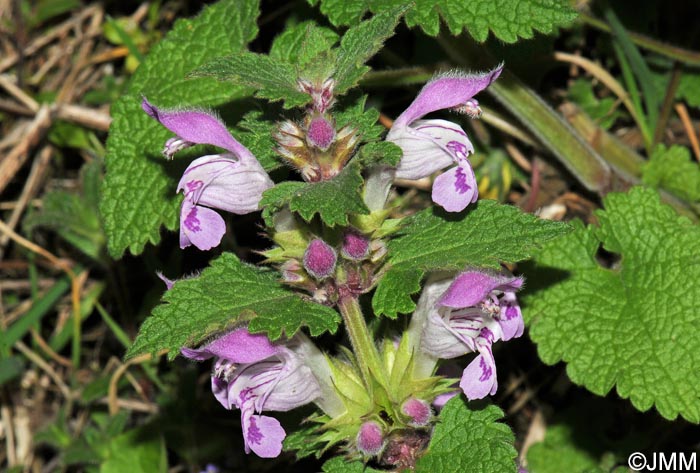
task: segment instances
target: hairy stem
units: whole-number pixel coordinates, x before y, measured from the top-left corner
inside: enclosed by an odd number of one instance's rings
[[[342,296],[338,303],[339,308],[345,324],[346,330],[350,339],[357,362],[362,375],[365,382],[368,387],[372,385],[372,379],[376,379],[383,387],[387,385],[386,381],[387,377],[376,346],[367,326],[357,298],[353,296]]]

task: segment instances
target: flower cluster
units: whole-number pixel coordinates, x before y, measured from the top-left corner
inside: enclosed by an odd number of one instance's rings
[[[278,419],[262,413],[286,411],[314,402],[322,412],[309,419],[318,424],[318,437],[329,446],[341,444],[353,458],[374,459],[387,466],[411,469],[429,441],[435,418],[433,408],[455,393],[452,380],[436,375],[439,360],[477,353],[463,371],[459,385],[469,400],[495,394],[498,385],[492,344],[522,335],[523,321],[515,295],[524,279],[504,273],[467,269],[450,281],[428,281],[408,329],[401,337],[375,341],[362,314],[360,296],[374,289],[384,273],[385,238],[398,228],[386,220],[390,212],[383,208],[392,179],[419,179],[454,165],[434,180],[432,200],[451,212],[461,211],[478,199],[477,182],[467,156],[475,150],[461,126],[442,119],[422,119],[429,113],[449,108],[475,118],[482,112],[473,96],[487,87],[501,74],[502,66],[482,74],[447,73],[437,76],[424,87],[410,106],[396,119],[386,138],[400,147],[404,154],[395,170],[379,165],[378,179],[367,175],[364,197],[371,214],[351,219],[349,225],[332,228],[295,218],[290,209],[277,209],[269,236],[278,246],[261,254],[281,271],[280,282],[316,302],[338,308],[353,348],[336,357],[325,356],[302,332],[276,342],[241,325],[195,348],[182,347],[181,354],[194,361],[213,359],[211,390],[223,408],[240,411],[245,450],[266,458],[279,456],[286,433]],[[217,146],[222,152],[197,158],[188,165],[176,189],[184,194],[180,215],[180,246],[208,250],[220,244],[227,227],[218,210],[241,215],[259,210],[262,195],[275,184],[252,153],[234,138],[216,114],[197,110],[163,110],[143,99],[142,109],[175,135],[165,143],[164,155],[170,159],[178,151],[199,144]],[[310,95],[310,103],[300,121],[281,121],[274,135],[277,153],[309,183],[334,178],[353,156],[360,137],[351,124],[337,129],[332,113],[335,81],[329,78],[319,82],[298,80],[298,89]],[[169,290],[175,283],[161,276]]]

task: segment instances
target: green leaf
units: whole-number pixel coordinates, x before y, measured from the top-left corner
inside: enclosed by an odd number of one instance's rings
[[[559,410],[551,425],[549,418],[544,439],[530,447],[527,452],[527,468],[530,473],[601,473],[614,471],[616,465],[626,463],[629,454],[635,451],[647,451],[654,439],[649,432],[634,426],[632,421],[620,426],[619,417],[619,404],[608,399],[593,397],[589,399],[580,399],[564,411]],[[629,473],[628,468],[622,471]]]
[[[161,239],[159,235],[161,224],[172,231],[177,227],[179,200],[175,193],[176,177],[169,175],[170,164],[160,157],[163,145],[172,134],[142,111],[140,105],[142,94],[160,107],[216,106],[250,94],[247,88],[218,82],[211,78],[185,79],[186,72],[216,56],[240,51],[257,33],[256,19],[258,12],[258,0],[224,0],[208,7],[195,20],[179,20],[165,39],[155,46],[133,76],[127,93],[112,106],[111,114],[114,118],[107,143],[106,174],[102,189],[101,210],[108,239],[109,251],[113,257],[120,257],[128,247],[133,254],[139,254],[148,242],[155,244]]]
[[[700,167],[691,157],[689,150],[684,147],[675,145],[670,148],[660,145],[655,150],[650,159],[643,167],[642,180],[644,184],[656,189],[663,188],[676,196],[689,202],[700,202]]]
[[[444,20],[452,34],[456,36],[467,30],[478,42],[486,41],[490,30],[498,38],[507,43],[514,43],[520,38],[532,38],[535,30],[546,34],[552,32],[558,27],[570,24],[577,17],[568,0],[475,0],[471,1],[455,0],[415,0],[413,8],[406,13],[406,23],[409,27],[420,26],[423,31],[431,36],[436,36],[440,31],[440,18]],[[335,26],[356,24],[368,9],[374,12],[379,12],[400,4],[405,4],[404,0],[321,0],[321,10]]]
[[[105,461],[100,466],[100,473],[166,473],[168,469],[167,454],[163,437],[152,427],[142,427],[110,439],[108,446],[108,450]]]
[[[249,329],[253,332],[265,332],[273,340],[278,339],[283,333],[290,337],[302,326],[307,326],[312,335],[316,336],[326,331],[335,332],[340,321],[339,315],[331,308],[303,299],[298,295],[282,287],[278,282],[279,274],[243,263],[232,253],[224,253],[196,278],[180,280],[163,297],[164,301],[143,324],[133,345],[127,353],[126,359],[145,353],[153,353],[165,349],[170,350],[169,357],[174,358],[181,347],[198,343],[215,333],[220,332],[242,320],[250,320]]]
[[[365,109],[367,96],[365,95],[350,101],[341,102],[335,109],[333,114],[336,124],[336,129],[340,129],[345,126],[349,125],[357,129],[363,141],[373,141],[379,139],[386,129],[377,123],[381,112],[374,108]]]
[[[602,128],[608,130],[623,113],[617,109],[617,101],[610,97],[599,99],[595,95],[592,83],[584,79],[578,79],[569,87],[568,94],[570,99],[574,101]]]
[[[511,263],[527,259],[535,249],[545,242],[569,232],[570,227],[563,223],[543,220],[509,205],[502,205],[494,201],[481,200],[463,214],[446,214],[434,208],[427,209],[409,218],[406,225],[399,232],[399,236],[389,243],[389,271],[381,281],[373,299],[373,306],[377,315],[383,313],[390,317],[395,317],[397,312],[407,313],[415,309],[415,304],[409,299],[419,288],[415,282],[425,271],[444,270],[461,270],[468,266],[498,268],[501,262]]]
[[[244,115],[237,127],[244,130],[236,133],[236,136],[242,144],[248,148],[254,155],[266,171],[270,171],[281,167],[282,163],[278,160],[278,156],[275,150],[276,143],[273,138],[272,134],[277,127],[276,123],[265,118],[263,112],[256,110]]]
[[[384,470],[377,470],[366,465],[359,461],[350,462],[345,458],[338,456],[326,461],[323,465],[322,469],[323,473],[379,473]]]
[[[331,75],[336,61],[336,53],[333,47],[338,42],[338,35],[331,29],[318,26],[312,21],[307,21],[287,29],[274,39],[270,52],[270,57],[294,65],[297,72],[297,76],[317,82],[321,82]]]
[[[284,100],[285,109],[303,105],[310,101],[309,95],[300,91],[297,87],[297,74],[295,68],[291,64],[277,60],[267,55],[245,51],[240,53],[214,59],[201,66],[190,73],[188,77],[214,77],[220,81],[225,81],[233,83],[241,83],[256,89],[255,96],[273,101]]]
[[[337,176],[330,180],[315,183],[285,182],[279,184],[264,193],[260,205],[264,210],[263,215],[267,222],[271,224],[270,218],[274,212],[289,204],[290,210],[299,214],[309,222],[317,212],[323,222],[330,226],[343,225],[348,225],[348,214],[369,214],[361,194],[363,183],[359,165],[351,163],[342,170]]]
[[[418,460],[415,471],[419,473],[454,472],[504,473],[517,471],[515,460],[517,453],[514,447],[514,436],[509,427],[499,421],[503,416],[503,412],[496,406],[490,405],[477,409],[472,409],[461,396],[456,396],[447,403],[441,412],[426,454]]]
[[[419,292],[421,287],[420,283],[423,276],[424,271],[412,268],[406,269],[399,269],[393,268],[387,272],[381,280],[376,290],[372,300],[372,304],[374,312],[377,316],[384,314],[391,318],[396,318],[399,313],[411,313],[416,307],[411,295]]]
[[[628,33],[610,6],[606,5],[604,12],[604,16],[611,28],[614,36],[614,40],[618,43],[621,51],[626,57],[630,68],[634,73],[636,79],[639,83],[644,100],[646,114],[650,130],[655,130],[659,114],[663,95],[657,87],[649,67]]]
[[[403,154],[401,148],[393,143],[385,141],[377,142],[369,143],[361,147],[358,152],[359,158],[363,165],[366,166],[378,164],[382,164],[395,167],[397,166]]]
[[[684,72],[681,77],[677,92],[677,97],[685,100],[691,107],[700,107],[700,71],[697,69],[692,69]]]
[[[565,360],[569,377],[598,395],[606,395],[614,385],[620,397],[629,398],[637,409],[645,411],[655,405],[662,416],[672,420],[679,414],[694,423],[700,420],[700,339],[696,336],[697,318],[696,302],[700,297],[700,228],[660,203],[658,194],[651,189],[634,188],[627,194],[609,194],[604,200],[605,210],[597,212],[600,227],[577,225],[576,231],[547,245],[536,257],[536,266],[523,270],[529,277],[528,292],[523,296],[525,320],[531,325],[530,336],[537,344],[540,357],[549,365]],[[595,256],[601,244],[608,251],[621,257],[611,268],[602,267]]]
[[[11,356],[7,358],[0,358],[0,386],[1,386],[18,377],[25,371],[25,364],[23,358],[19,356]]]
[[[336,94],[341,94],[355,86],[362,77],[371,69],[363,64],[378,52],[387,38],[392,36],[398,22],[408,8],[405,4],[387,9],[368,20],[348,29],[343,37],[339,48],[335,71],[333,76],[336,82],[335,88]]]
[[[589,450],[588,445],[580,446],[580,438],[575,437],[576,432],[567,424],[548,427],[544,441],[534,444],[528,451],[527,457],[528,465],[528,471],[532,473],[558,473],[562,472],[575,473],[584,473],[603,472],[599,468],[599,457]],[[586,436],[583,440],[595,440]]]
[[[99,261],[104,249],[105,239],[97,210],[93,207],[80,195],[63,191],[54,191],[46,194],[43,199],[43,205],[40,210],[31,214],[24,222],[25,228],[29,230],[39,227],[48,228],[54,231],[63,239],[88,256]]]

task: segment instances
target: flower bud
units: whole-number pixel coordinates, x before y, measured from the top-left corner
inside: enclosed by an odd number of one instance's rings
[[[379,240],[373,240],[370,244],[371,258],[371,262],[375,263],[381,260],[386,255],[388,250],[386,245],[383,241]]]
[[[298,260],[290,259],[281,265],[280,270],[282,276],[282,280],[287,283],[293,284],[297,283],[301,283],[305,281],[306,277],[302,273],[302,267]]]
[[[329,277],[334,271],[337,259],[337,255],[334,249],[321,239],[315,239],[309,243],[303,257],[303,264],[306,271],[311,275],[317,279],[323,279]]]
[[[401,412],[405,415],[411,418],[411,424],[415,426],[424,426],[428,424],[432,414],[430,406],[427,402],[416,398],[410,398],[404,402],[401,407]]]
[[[344,235],[342,248],[341,251],[342,255],[349,259],[358,261],[366,258],[369,252],[369,240],[365,237],[359,234],[353,232],[349,232]]]
[[[325,118],[321,115],[316,115],[309,123],[307,133],[307,137],[309,144],[318,148],[325,152],[328,149],[335,139],[335,130],[332,124]]]
[[[368,456],[375,456],[380,452],[383,446],[384,439],[381,427],[375,421],[368,421],[363,423],[358,433],[356,441],[358,450]]]

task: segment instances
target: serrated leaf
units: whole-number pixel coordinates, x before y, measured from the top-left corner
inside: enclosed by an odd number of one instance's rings
[[[363,165],[365,166],[381,164],[394,167],[397,166],[403,154],[401,148],[393,143],[385,141],[377,142],[369,143],[361,147],[358,152],[359,158]]]
[[[284,451],[293,452],[297,459],[308,457],[313,455],[319,458],[324,446],[324,442],[318,440],[318,425],[303,426],[300,429],[288,434],[285,438],[283,443]]]
[[[397,312],[411,312],[416,305],[409,301],[411,295],[417,292],[415,284],[400,284],[402,277],[390,274],[394,272],[419,271],[421,278],[425,271],[444,270],[460,270],[468,266],[498,268],[501,262],[512,263],[529,258],[532,252],[543,243],[566,233],[571,229],[567,224],[543,220],[521,211],[515,207],[487,200],[481,200],[463,214],[447,214],[434,208],[427,209],[409,218],[406,225],[399,231],[399,236],[389,243],[389,271],[381,281],[373,299],[373,306],[377,315],[383,313],[390,317],[396,317]],[[415,273],[408,273],[411,282],[415,282]],[[381,287],[390,283],[392,287]]]
[[[277,60],[267,55],[245,51],[228,56],[216,58],[199,67],[190,73],[188,77],[214,77],[220,81],[225,81],[233,83],[242,83],[256,89],[255,96],[273,101],[283,100],[285,108],[290,108],[306,104],[310,99],[309,95],[298,90],[296,83],[297,75],[294,66],[286,62]]]
[[[105,459],[100,466],[99,473],[121,473],[125,472],[136,473],[166,473],[168,469],[167,453],[162,435],[152,425],[132,430],[110,439],[106,446]]]
[[[491,404],[480,409],[472,409],[461,396],[457,396],[448,402],[440,413],[439,422],[434,429],[432,439],[425,455],[418,460],[415,471],[419,473],[454,472],[504,473],[517,471],[515,460],[517,453],[513,445],[515,438],[509,427],[498,421],[502,419],[504,413],[497,407]]]
[[[260,206],[264,208],[263,216],[270,225],[272,213],[288,205],[291,211],[298,213],[304,220],[310,221],[317,212],[322,221],[329,226],[348,225],[348,214],[369,214],[361,194],[363,183],[359,165],[350,163],[337,176],[330,180],[315,183],[283,182],[265,192],[261,201]]]
[[[342,457],[334,457],[324,463],[322,469],[323,473],[381,473],[382,470],[377,470],[366,465],[359,461],[349,461]]]
[[[155,308],[152,315],[144,322],[134,343],[127,353],[126,359],[145,353],[153,353],[165,349],[170,350],[169,357],[174,358],[181,347],[195,344],[243,319],[251,319],[248,327],[251,332],[265,332],[272,341],[285,334],[290,337],[302,326],[307,326],[313,337],[327,331],[334,333],[340,321],[339,315],[331,308],[303,299],[293,292],[287,290],[279,284],[277,273],[260,269],[242,262],[233,254],[225,252],[196,278],[180,280],[163,297],[164,303]]]
[[[348,101],[342,102],[334,109],[334,117],[336,124],[336,128],[340,129],[345,126],[349,125],[357,129],[363,141],[373,141],[379,139],[386,129],[382,126],[376,123],[381,115],[378,110],[374,108],[365,109],[367,95]]]
[[[177,227],[179,198],[175,194],[176,178],[169,175],[167,162],[160,157],[163,144],[173,135],[141,110],[141,95],[145,96],[162,107],[216,106],[249,93],[248,89],[205,78],[186,80],[185,75],[193,68],[216,56],[240,51],[257,33],[256,19],[258,12],[258,0],[224,0],[207,8],[194,20],[178,20],[172,31],[156,46],[134,74],[127,93],[112,105],[111,113],[114,118],[107,143],[106,173],[100,206],[111,255],[118,259],[128,247],[133,254],[139,254],[148,242],[155,244],[160,240],[160,225],[172,230]]]
[[[341,94],[356,85],[363,75],[371,69],[363,64],[378,52],[387,38],[392,36],[398,22],[408,8],[406,5],[398,5],[375,15],[370,19],[348,29],[340,42],[334,76],[336,82],[335,89],[336,93]]]
[[[318,54],[334,46],[338,39],[338,35],[331,29],[318,26],[314,21],[306,21],[288,28],[275,38],[270,49],[269,55],[274,59],[297,65],[302,68],[318,56]]]
[[[391,318],[396,318],[399,313],[411,313],[416,307],[411,295],[419,292],[421,287],[420,283],[423,276],[423,271],[419,269],[407,269],[403,270],[394,268],[386,273],[378,286],[373,297],[372,302],[373,310],[376,315],[384,314]]]
[[[338,35],[331,29],[318,26],[314,21],[307,21],[287,29],[274,40],[270,50],[270,57],[292,64],[295,68],[298,77],[320,83],[331,75],[336,61],[336,51],[332,48],[338,42]]]
[[[275,151],[276,144],[272,135],[276,128],[277,124],[264,118],[263,112],[257,110],[246,113],[236,127],[243,130],[235,134],[239,141],[252,152],[265,170],[269,172],[282,166]]]
[[[444,20],[452,34],[456,36],[467,30],[473,38],[480,42],[486,41],[490,30],[498,38],[507,43],[514,43],[520,38],[532,38],[535,30],[545,34],[554,32],[555,28],[571,23],[577,15],[567,0],[414,0],[414,5],[406,15],[405,21],[409,27],[420,26],[423,31],[431,36],[436,36],[440,31],[440,19]],[[321,0],[321,10],[335,26],[356,24],[368,9],[376,13],[400,4],[405,4],[404,0]]]
[[[598,395],[605,395],[615,386],[619,396],[630,399],[635,408],[644,411],[655,405],[662,416],[673,420],[678,414],[693,422],[700,422],[700,339],[695,335],[698,322],[696,302],[700,297],[700,228],[660,202],[658,194],[650,189],[634,188],[627,194],[609,194],[604,200],[605,211],[596,212],[601,227],[579,225],[575,232],[549,244],[537,254],[535,267],[523,270],[530,278],[529,290],[524,296],[525,316],[531,327],[530,336],[537,343],[539,356],[549,365],[565,360],[569,377]],[[601,243],[606,250],[621,256],[621,260],[609,269],[601,266],[596,259],[596,252]]]
[[[642,180],[644,184],[657,189],[662,188],[676,196],[689,202],[700,202],[700,166],[692,159],[688,149],[681,146],[675,145],[670,148],[660,145],[654,150],[650,160],[643,167]]]

